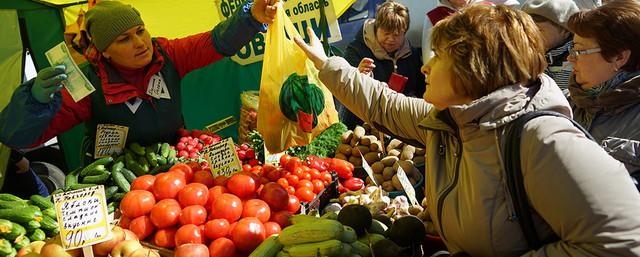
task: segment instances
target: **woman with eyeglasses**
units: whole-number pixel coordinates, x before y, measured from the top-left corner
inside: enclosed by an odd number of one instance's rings
[[[568,60],[574,64],[574,79],[569,86],[570,94],[573,107],[574,119],[586,128],[609,154],[624,163],[631,173],[640,170],[640,4],[635,0],[615,0],[595,9],[578,13],[572,16],[567,24],[574,33],[574,46],[569,55]]]

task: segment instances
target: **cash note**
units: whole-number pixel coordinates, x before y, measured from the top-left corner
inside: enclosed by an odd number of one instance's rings
[[[84,75],[73,60],[70,52],[65,43],[66,42],[63,42],[48,50],[45,54],[49,62],[52,66],[65,65],[66,69],[65,72],[68,77],[62,84],[70,94],[75,102],[79,101],[90,94],[95,90],[94,86],[90,82]]]

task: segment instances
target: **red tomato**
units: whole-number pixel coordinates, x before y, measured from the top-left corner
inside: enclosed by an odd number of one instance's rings
[[[323,190],[325,186],[323,181],[318,179],[314,179],[313,181],[312,179],[313,188],[313,192],[317,194],[318,193]]]
[[[160,201],[152,208],[150,216],[151,221],[156,227],[161,228],[165,228],[173,226],[178,223],[181,215],[181,208],[179,204],[176,200],[172,199],[165,199]]]
[[[281,228],[284,228],[290,225],[289,217],[293,216],[292,215],[289,211],[285,210],[281,211],[280,211],[273,213],[273,214],[270,221],[271,221],[275,222],[279,224]]]
[[[262,200],[258,199],[251,199],[244,202],[242,217],[255,217],[263,223],[269,221],[271,211],[268,204]]]
[[[166,199],[171,198],[175,198],[179,191],[185,187],[186,183],[184,176],[177,172],[167,172],[165,173],[161,173],[157,175],[153,187],[153,191],[156,198],[158,200]]]
[[[297,183],[296,188],[299,188],[297,189],[304,187],[312,188],[312,190],[314,186],[313,183],[309,180],[303,179],[301,180],[300,180],[298,184]]]
[[[151,175],[144,175],[139,177],[138,177],[133,181],[131,185],[130,190],[141,190],[152,191],[152,188],[155,181],[155,176]]]
[[[295,195],[300,201],[304,202],[308,202],[312,201],[315,197],[312,187],[301,187],[296,190]]]
[[[229,235],[230,223],[225,219],[215,219],[209,221],[205,223],[204,228],[204,232],[205,236],[209,239],[214,240],[221,237],[225,237],[228,233]]]
[[[175,245],[175,236],[177,229],[173,227],[169,228],[159,229],[155,232],[154,239],[153,241],[155,245],[162,247],[169,248],[173,248]]]
[[[184,163],[180,163],[173,165],[169,170],[169,172],[176,171],[178,171],[184,175],[184,179],[186,180],[186,183],[190,183],[193,177],[194,171],[190,166]]]
[[[292,157],[291,156],[287,154],[283,154],[280,158],[279,165],[280,163],[280,167],[285,167]]]
[[[289,198],[287,209],[290,213],[297,213],[300,209],[300,202],[298,198],[294,195],[290,195]]]
[[[266,234],[264,226],[262,222],[256,218],[252,217],[246,217],[239,220],[236,226],[232,232],[232,240],[235,244],[236,248],[239,252],[247,254],[252,252],[266,237],[265,236]]]
[[[234,257],[235,255],[235,246],[232,240],[229,239],[224,237],[222,237],[215,240],[210,244],[209,249],[209,256],[222,257]]]
[[[225,176],[219,175],[221,176],[216,176],[214,179],[214,185],[217,186],[226,186],[226,185],[228,178]]]
[[[175,237],[175,245],[178,246],[185,244],[191,243],[200,244],[203,242],[203,237],[200,228],[197,226],[192,224],[188,224],[180,227],[177,231]]]
[[[279,224],[275,222],[271,221],[269,222],[264,223],[265,231],[265,236],[268,237],[273,234],[278,234],[281,232],[281,228]]]
[[[264,185],[264,187],[260,193],[260,199],[264,200],[269,206],[273,211],[277,211],[285,209],[288,205],[289,197],[287,190],[280,185],[276,183],[271,182]]]
[[[214,219],[221,218],[227,219],[231,223],[237,221],[241,217],[243,208],[241,199],[235,195],[231,194],[223,193],[215,199],[212,205],[210,219]]]
[[[145,215],[149,213],[156,202],[156,200],[151,192],[143,190],[134,190],[127,193],[121,201],[120,205],[120,209],[122,214],[130,218],[136,218]]]
[[[207,212],[203,206],[199,205],[192,205],[184,208],[180,216],[180,224],[183,225],[189,224],[200,225],[205,223],[207,219]]]
[[[227,187],[231,193],[241,198],[246,198],[254,193],[258,187],[257,182],[254,178],[246,174],[237,173],[230,177],[227,183]]]
[[[148,216],[141,216],[132,220],[131,219],[129,231],[130,230],[141,240],[143,240],[154,232],[155,228],[150,219]]]
[[[199,170],[194,173],[193,182],[194,183],[199,183],[203,184],[208,188],[210,188],[214,186],[214,178],[211,172],[206,170]]]
[[[203,206],[207,203],[209,192],[208,188],[204,184],[196,183],[187,184],[183,189],[178,192],[178,200],[180,204],[183,208],[187,206],[194,205],[199,205]]]
[[[175,257],[208,257],[210,256],[209,249],[206,245],[202,244],[184,244],[179,246],[175,249],[174,256]]]

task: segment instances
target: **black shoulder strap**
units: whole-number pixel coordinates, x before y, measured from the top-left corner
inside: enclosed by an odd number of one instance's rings
[[[513,203],[515,213],[530,249],[539,249],[543,244],[538,237],[533,221],[532,212],[524,185],[521,164],[520,146],[522,135],[522,131],[526,123],[531,120],[541,116],[552,116],[565,118],[573,123],[575,127],[581,130],[589,139],[594,140],[592,136],[580,125],[576,122],[568,117],[560,113],[552,111],[533,111],[525,114],[509,124],[505,131],[505,135],[506,141],[502,153],[505,169],[507,186],[509,190]]]

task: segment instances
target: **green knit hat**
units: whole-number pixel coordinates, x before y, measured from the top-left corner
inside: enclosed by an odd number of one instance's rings
[[[144,24],[138,11],[130,5],[115,1],[104,1],[99,1],[99,2],[86,13],[86,21],[85,23],[87,31],[98,51],[102,52],[121,34],[135,26],[142,25]]]

